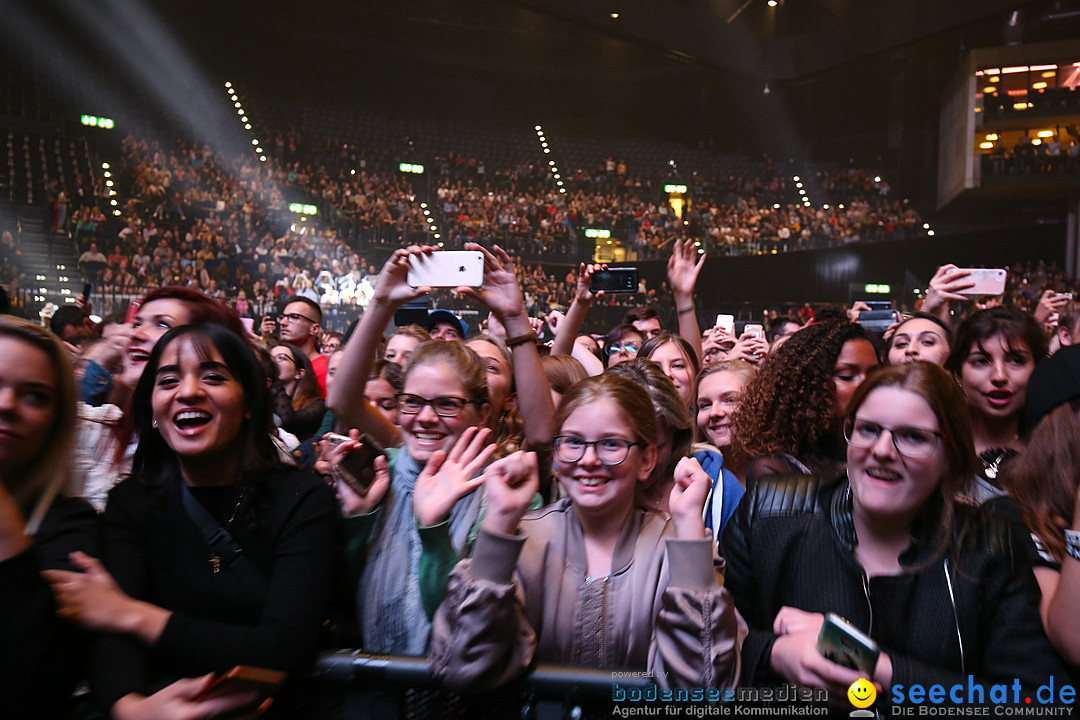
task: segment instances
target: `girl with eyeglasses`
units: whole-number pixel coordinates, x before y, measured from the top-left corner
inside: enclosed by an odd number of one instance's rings
[[[539,483],[535,454],[519,452],[491,464],[483,476],[489,503],[472,556],[454,568],[445,598],[436,615],[431,656],[431,671],[450,688],[477,691],[502,685],[521,675],[534,663],[550,662],[600,668],[649,668],[662,686],[725,687],[736,683],[743,626],[722,583],[716,554],[701,517],[711,480],[691,458],[677,465],[669,515],[639,506],[639,488],[648,481],[657,460],[657,418],[647,392],[635,381],[608,373],[579,382],[566,393],[556,415],[558,434],[553,441],[560,482],[569,497],[526,515]]]
[[[964,684],[1014,683],[1032,688],[1066,672],[1043,633],[1038,613],[1038,590],[1030,566],[1015,550],[1009,522],[956,501],[956,492],[972,473],[975,461],[971,428],[962,392],[946,371],[925,361],[880,368],[856,390],[842,428],[847,446],[847,475],[836,480],[804,475],[763,477],[743,500],[720,540],[727,563],[726,584],[751,628],[744,650],[743,684],[771,686],[783,681],[827,690],[842,699],[850,685],[863,676],[885,688]],[[881,651],[872,667],[855,670],[826,658],[817,648],[825,613],[836,613],[874,640]]]
[[[403,390],[397,397],[399,428],[366,402],[358,402],[374,361],[374,347],[397,308],[431,289],[410,287],[406,280],[411,259],[435,249],[413,247],[396,251],[382,270],[374,296],[349,343],[327,400],[343,425],[373,435],[389,452],[388,460],[377,460],[375,480],[362,494],[338,480],[338,492],[346,519],[347,548],[357,575],[357,614],[365,652],[424,656],[428,650],[429,616],[441,599],[449,569],[468,550],[483,503],[479,473],[495,451],[488,422],[492,410],[489,366],[476,351],[459,342],[426,342],[415,348],[405,368]],[[550,440],[551,399],[509,257],[499,249],[485,253],[484,284],[479,288],[458,289],[486,304],[505,326],[516,375],[528,378],[528,392],[520,396],[523,415],[529,419],[536,435]],[[357,446],[353,440],[325,453],[331,466]],[[465,249],[482,249],[470,243]]]

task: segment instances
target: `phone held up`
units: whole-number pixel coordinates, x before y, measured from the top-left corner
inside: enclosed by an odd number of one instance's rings
[[[362,434],[359,438],[360,445],[349,452],[336,466],[337,475],[355,492],[362,496],[374,481],[375,477],[375,469],[374,464],[377,457],[386,455],[384,448],[372,437],[368,434]],[[331,446],[336,446],[351,439],[346,436],[333,433],[328,433],[326,439]]]
[[[594,273],[590,279],[590,291],[594,293],[601,291],[608,293],[630,293],[637,292],[639,285],[638,269],[634,267],[619,267],[617,268],[604,268]]]
[[[456,287],[463,286],[478,287],[483,284],[484,256],[480,251],[440,251],[411,257],[407,280],[408,284],[413,287]]]

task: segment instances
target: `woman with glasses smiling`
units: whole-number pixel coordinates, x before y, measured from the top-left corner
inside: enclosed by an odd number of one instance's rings
[[[963,393],[946,371],[923,361],[876,370],[856,391],[842,429],[847,445],[847,475],[834,481],[805,475],[763,477],[742,501],[719,543],[728,563],[726,582],[751,629],[744,650],[743,685],[773,685],[783,681],[828,690],[840,699],[856,679],[865,676],[884,688],[967,684],[970,676],[986,686],[1014,681],[1031,688],[1065,672],[1043,632],[1038,613],[1038,590],[1030,567],[1013,548],[1013,536],[1006,520],[956,502],[956,493],[972,472],[975,462],[971,428]],[[825,612],[839,615],[871,638],[881,650],[874,664],[861,670],[846,667],[823,656],[817,649]]]
[[[427,342],[418,346],[405,366],[403,390],[396,396],[400,428],[393,425],[367,402],[357,402],[372,367],[376,342],[399,306],[426,293],[430,288],[408,286],[409,263],[418,255],[433,252],[433,248],[413,247],[396,251],[384,267],[373,298],[347,347],[329,395],[330,406],[345,425],[370,434],[391,450],[388,462],[376,461],[376,480],[362,494],[340,481],[337,486],[346,520],[347,548],[359,577],[356,603],[365,652],[404,655],[425,655],[428,647],[429,615],[440,601],[450,567],[468,550],[484,503],[479,473],[497,448],[490,441],[489,415],[493,412],[489,367],[476,351],[460,342]],[[483,286],[459,289],[485,304],[503,322],[517,375],[528,387],[519,393],[519,403],[535,437],[550,441],[551,398],[509,257],[497,247],[493,254],[471,243],[465,247],[486,253]],[[354,439],[326,452],[326,459],[332,465],[357,446]]]
[[[648,668],[663,687],[730,687],[737,681],[744,627],[721,580],[720,563],[701,516],[711,481],[694,460],[685,457],[676,468],[668,515],[641,506],[639,488],[648,481],[657,459],[658,420],[647,392],[633,380],[607,373],[579,382],[566,393],[555,416],[559,434],[553,439],[560,481],[568,497],[526,515],[538,483],[536,455],[519,452],[492,463],[482,477],[489,502],[472,557],[457,565],[434,621],[431,671],[450,688],[477,691],[499,686],[520,676],[533,662],[570,664],[598,668]]]

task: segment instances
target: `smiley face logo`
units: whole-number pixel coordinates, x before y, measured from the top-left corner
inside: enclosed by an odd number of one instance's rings
[[[868,680],[864,678],[860,678],[849,687],[847,694],[849,700],[854,707],[859,708],[867,708],[875,702],[877,693],[873,684]]]

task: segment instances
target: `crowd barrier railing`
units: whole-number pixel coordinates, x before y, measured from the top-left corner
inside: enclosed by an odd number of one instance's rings
[[[337,691],[340,704],[338,716],[346,720],[436,717],[498,717],[543,720],[557,720],[595,716],[595,709],[611,705],[615,682],[622,691],[647,690],[653,683],[640,669],[602,669],[546,664],[538,664],[519,681],[499,692],[463,697],[442,693],[438,701],[429,698],[438,692],[439,686],[430,673],[427,658],[370,655],[349,649],[323,655],[316,664],[311,676],[315,689]],[[430,697],[426,700],[420,699],[426,691]]]

